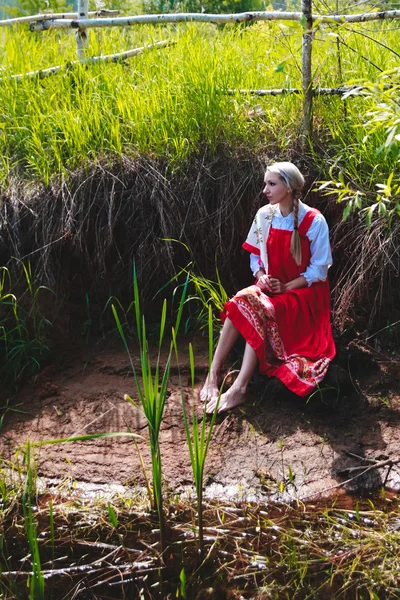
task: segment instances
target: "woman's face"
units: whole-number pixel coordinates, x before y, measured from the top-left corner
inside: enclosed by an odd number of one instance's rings
[[[278,173],[270,172],[267,169],[264,180],[265,186],[263,192],[266,196],[270,204],[274,205],[282,203],[292,202],[292,190],[285,185]]]

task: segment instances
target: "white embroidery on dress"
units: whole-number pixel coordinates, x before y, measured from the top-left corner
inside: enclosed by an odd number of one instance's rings
[[[271,227],[272,223],[276,210],[276,206],[272,206],[274,207],[270,207],[267,214],[266,214],[265,218],[269,223]]]

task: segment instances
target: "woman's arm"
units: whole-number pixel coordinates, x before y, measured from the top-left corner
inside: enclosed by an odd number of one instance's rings
[[[310,246],[311,256],[310,263],[302,274],[306,278],[308,286],[318,281],[322,281],[326,280],[329,268],[332,263],[332,257],[329,238],[329,230],[325,218],[320,214],[315,216],[311,225],[306,235],[310,242]]]
[[[255,274],[256,279],[259,280],[262,276],[266,275],[265,270],[260,268]]]
[[[281,284],[282,288],[283,286],[283,293],[284,292],[305,287],[308,285],[306,278],[302,275],[297,278],[285,284]],[[278,293],[282,293],[282,292],[278,292]]]

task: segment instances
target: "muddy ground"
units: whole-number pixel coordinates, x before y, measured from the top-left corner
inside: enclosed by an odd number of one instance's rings
[[[353,343],[333,366],[323,386],[322,395],[317,393],[307,402],[289,393],[277,380],[255,377],[245,404],[218,418],[207,458],[205,480],[207,495],[239,499],[310,499],[342,489],[361,491],[384,486],[398,491],[400,487],[400,468],[386,464],[344,485],[345,480],[353,477],[357,472],[345,471],[350,467],[373,464],[367,461],[397,461],[400,457],[400,377],[398,356],[392,353],[380,353]],[[1,432],[0,449],[4,466],[25,442],[68,437],[90,433],[130,430],[147,438],[146,421],[141,412],[123,398],[126,393],[137,399],[134,380],[127,355],[119,343],[69,348],[58,352],[53,360],[12,399],[12,407],[23,412],[7,411]],[[130,438],[116,438],[36,447],[38,474],[55,483],[61,481],[79,487],[82,482],[95,484],[95,489],[103,490],[103,485],[143,486],[144,478],[137,451]],[[172,493],[191,492],[192,476],[182,417],[181,390],[177,365],[172,365],[168,399],[161,432],[161,443],[165,490]],[[199,415],[203,409],[197,395],[207,370],[207,353],[204,341],[199,335],[194,341],[196,361],[196,388],[193,395],[190,388],[189,363],[185,350],[188,340],[181,340],[180,369],[183,387],[182,392],[187,406],[193,405]],[[139,440],[138,445],[150,475],[150,457],[147,440]]]

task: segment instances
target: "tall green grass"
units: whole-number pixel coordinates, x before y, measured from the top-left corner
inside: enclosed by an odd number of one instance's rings
[[[157,358],[154,365],[151,358],[145,319],[140,307],[140,299],[137,278],[135,268],[133,277],[134,295],[134,302],[137,337],[139,344],[139,367],[135,366],[116,307],[112,304],[112,309],[119,332],[129,357],[140,402],[140,407],[146,418],[148,430],[152,468],[152,504],[158,515],[160,530],[161,551],[165,551],[165,522],[163,504],[162,460],[159,436],[168,394],[168,386],[173,346],[172,340],[166,352],[166,357],[162,357],[166,340],[167,302],[164,300],[160,321]],[[183,289],[173,328],[173,337],[175,337],[179,329],[186,295],[187,282]],[[128,394],[124,395],[135,407],[139,406]]]
[[[48,340],[48,333],[51,323],[45,315],[41,302],[42,294],[53,294],[49,287],[34,285],[30,262],[24,263],[18,261],[22,275],[22,279],[13,282],[10,271],[7,267],[0,267],[0,375],[2,383],[14,387],[25,377],[32,375],[38,371],[49,353]]]
[[[32,465],[31,448],[29,441],[26,446],[26,452],[24,458],[26,462],[26,478],[22,500],[23,511],[26,537],[28,542],[30,554],[29,559],[31,566],[31,571],[27,584],[29,588],[29,600],[44,600],[45,596],[45,583],[42,571],[38,537],[37,524],[33,512],[35,506],[36,476]]]
[[[192,344],[189,344],[189,353],[190,375],[193,405],[192,410],[191,421],[189,420],[184,398],[182,381],[180,381],[181,392],[182,408],[185,431],[196,492],[197,508],[197,519],[198,549],[200,561],[204,558],[204,505],[203,501],[204,471],[209,446],[214,428],[218,411],[220,395],[219,397],[209,423],[206,411],[206,404],[204,408],[201,421],[196,413],[194,397],[195,385],[195,361]],[[209,370],[211,367],[212,358],[213,352],[213,323],[212,308],[210,304],[208,306],[208,328],[209,350]],[[174,336],[173,343],[178,366],[179,364],[179,355],[176,337]],[[220,396],[223,388],[221,384]]]
[[[383,217],[390,228],[393,221],[400,213],[400,178],[398,172],[398,165],[400,154],[400,111],[398,100],[400,85],[400,68],[388,70],[379,75],[374,83],[365,83],[361,101],[355,100],[357,107],[362,104],[363,110],[359,123],[352,123],[350,130],[346,129],[346,124],[338,122],[332,129],[332,144],[329,173],[332,179],[322,184],[320,188],[325,194],[334,196],[344,207],[344,216],[345,220],[354,211],[364,214],[367,227],[369,228],[374,217]]]
[[[99,157],[143,154],[168,157],[172,166],[183,163],[205,145],[213,151],[225,146],[233,152],[242,147],[259,151],[268,142],[284,152],[298,135],[301,118],[301,97],[294,96],[258,98],[226,93],[229,89],[301,87],[301,27],[295,24],[259,23],[250,27],[198,25],[143,27],[89,31],[88,55],[107,54],[165,39],[175,42],[171,47],[147,52],[123,64],[103,64],[67,67],[68,62],[76,59],[75,41],[71,32],[63,31],[32,34],[22,27],[6,29],[0,56],[2,83],[0,90],[0,121],[3,133],[0,137],[1,172],[4,186],[13,172],[48,183],[54,174],[65,173]],[[314,44],[314,84],[321,86],[339,85],[360,77],[373,81],[380,70],[396,66],[398,58],[390,47],[396,48],[397,33],[388,22],[347,26],[322,25],[317,29]],[[315,111],[317,129],[330,128],[342,114],[343,104],[340,99],[317,101]],[[24,80],[18,83],[9,76],[55,65],[64,65],[65,69],[57,75],[43,80]],[[359,117],[359,104],[347,101],[347,119],[350,124]],[[262,118],[250,120],[247,111],[257,103],[263,110]],[[382,46],[359,34],[367,27],[369,36],[380,41]],[[339,70],[337,42],[339,38],[341,66]]]

